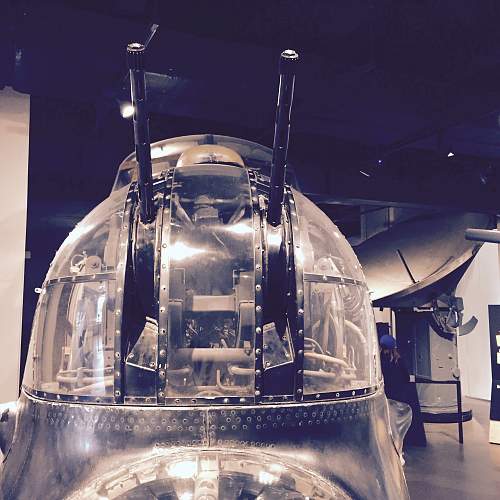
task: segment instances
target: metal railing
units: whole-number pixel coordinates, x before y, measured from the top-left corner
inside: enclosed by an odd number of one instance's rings
[[[461,384],[461,380],[435,380],[419,376],[415,376],[415,382],[418,383],[439,384],[444,385],[456,385],[457,397],[457,415],[458,431],[459,443],[463,445],[463,420],[462,405]]]

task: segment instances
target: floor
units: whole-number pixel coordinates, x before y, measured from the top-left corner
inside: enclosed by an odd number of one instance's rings
[[[473,408],[473,420],[464,424],[464,445],[458,443],[458,429],[456,424],[425,424],[428,443],[426,448],[410,447],[405,452],[405,472],[412,500],[420,499],[431,500],[500,500],[500,445],[488,444],[489,412],[489,402],[467,398],[464,404]]]

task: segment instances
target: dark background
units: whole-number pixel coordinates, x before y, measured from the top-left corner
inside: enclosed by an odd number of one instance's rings
[[[290,152],[301,187],[348,233],[358,230],[360,212],[368,206],[430,206],[444,210],[472,210],[496,213],[499,207],[500,125],[500,2],[496,0],[347,0],[200,1],[84,0],[71,2],[23,0],[3,2],[0,12],[0,88],[7,85],[31,95],[27,248],[31,255],[26,261],[23,337],[24,350],[37,297],[33,289],[41,284],[52,255],[78,220],[109,193],[118,164],[134,148],[131,122],[120,117],[119,104],[128,98],[125,52],[127,42],[149,40],[147,70],[159,74],[150,79],[151,140],[203,132],[236,136],[271,146],[278,78],[277,61],[281,50],[292,47],[300,52],[301,62],[297,79]]]

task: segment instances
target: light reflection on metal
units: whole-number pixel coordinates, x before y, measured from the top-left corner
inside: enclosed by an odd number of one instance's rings
[[[179,261],[193,257],[197,255],[205,253],[205,249],[191,247],[183,242],[177,242],[168,247],[167,251],[170,259],[175,261]]]
[[[186,479],[194,477],[197,471],[198,467],[196,462],[191,460],[180,461],[175,463],[170,466],[168,470],[170,475],[177,478]]]
[[[227,230],[233,233],[242,235],[245,234],[252,234],[253,230],[251,226],[247,224],[243,223],[238,223],[228,227]]]
[[[269,485],[273,484],[277,482],[279,478],[276,476],[266,471],[259,471],[258,476],[258,481],[263,484],[265,485]]]

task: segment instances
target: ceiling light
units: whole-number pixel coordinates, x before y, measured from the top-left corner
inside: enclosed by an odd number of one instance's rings
[[[451,151],[450,151],[447,156],[448,158],[449,156],[449,158],[454,156],[454,153]]]
[[[132,117],[134,113],[134,109],[133,105],[129,102],[125,102],[120,105],[120,112],[123,118],[130,118]]]

